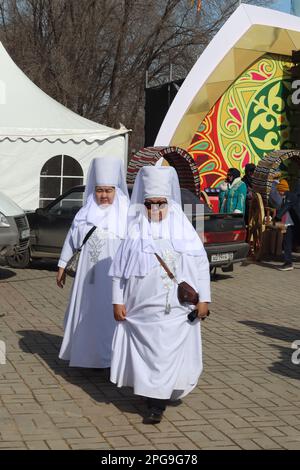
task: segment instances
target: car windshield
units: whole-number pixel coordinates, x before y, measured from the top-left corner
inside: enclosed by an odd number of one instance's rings
[[[75,216],[78,211],[83,205],[83,194],[84,188],[82,191],[70,192],[64,197],[58,200],[56,203],[52,203],[48,209],[48,213],[58,215],[69,217]]]
[[[83,204],[83,196],[85,188],[83,185],[82,187],[76,188],[78,190],[69,192],[64,196],[58,198],[58,200],[53,202],[46,207],[47,211],[52,214],[67,216],[72,216],[74,217]],[[212,212],[210,208],[203,201],[199,200],[197,196],[187,189],[181,188],[182,207],[184,211],[189,218],[198,215],[210,213]],[[128,189],[129,197],[131,197],[133,186],[128,184]]]

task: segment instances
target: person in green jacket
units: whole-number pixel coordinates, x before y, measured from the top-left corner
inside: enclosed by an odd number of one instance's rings
[[[245,214],[247,187],[245,183],[241,179],[241,175],[239,170],[235,168],[229,168],[227,173],[227,177],[225,181],[220,185],[219,202],[219,213],[241,213]]]

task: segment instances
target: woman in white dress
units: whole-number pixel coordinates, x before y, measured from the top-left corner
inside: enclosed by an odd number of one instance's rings
[[[93,368],[110,368],[111,356],[111,343],[116,324],[113,316],[112,301],[112,280],[108,273],[114,256],[126,232],[127,216],[129,201],[123,166],[123,162],[117,158],[96,158],[91,162],[88,174],[83,206],[76,215],[65,241],[58,264],[57,285],[62,288],[66,279],[65,268],[67,263],[76,249],[80,247],[87,233],[94,227],[96,228],[82,248],[78,267],[72,288],[70,298],[65,317],[64,337],[59,355],[61,359],[69,361],[69,366]]]
[[[144,423],[155,423],[160,422],[168,399],[175,400],[185,396],[195,387],[202,371],[202,351],[199,319],[189,322],[187,315],[194,308],[181,305],[177,296],[177,283],[168,276],[156,257],[155,252],[163,259],[178,281],[186,281],[197,291],[200,300],[196,307],[199,318],[205,318],[208,313],[208,304],[210,300],[210,280],[208,259],[201,240],[181,209],[181,199],[178,178],[175,170],[170,167],[149,167],[141,168],[137,176],[133,190],[128,216],[128,235],[121,245],[111,266],[110,273],[113,277],[113,293],[114,315],[118,323],[114,334],[111,370],[111,381],[119,387],[126,386],[133,387],[134,393],[148,398],[148,414]]]

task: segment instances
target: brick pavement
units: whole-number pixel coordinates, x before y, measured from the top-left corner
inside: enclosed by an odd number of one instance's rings
[[[133,396],[129,389],[116,389],[109,381],[107,371],[70,368],[57,358],[62,336],[62,324],[70,287],[70,281],[64,290],[58,290],[54,280],[55,274],[53,265],[43,263],[30,270],[16,270],[0,265],[0,340],[5,341],[7,350],[7,363],[0,366],[0,449],[257,449],[300,449],[300,366],[291,363],[291,343],[300,338],[300,258],[293,272],[278,272],[271,264],[236,266],[233,274],[219,274],[212,284],[213,296],[212,316],[202,324],[204,359],[204,372],[196,389],[184,399],[180,406],[167,408],[164,420],[157,426],[142,425],[142,415],[145,409],[143,400]]]

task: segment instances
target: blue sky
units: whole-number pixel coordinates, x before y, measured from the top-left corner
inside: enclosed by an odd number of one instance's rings
[[[300,17],[300,0],[275,0],[273,3],[265,5],[266,7],[276,9],[284,12],[291,13],[291,9],[292,3],[294,6],[294,14],[296,14]],[[250,3],[255,4],[255,0],[251,1],[246,3]],[[264,5],[260,5],[263,6],[265,6]]]
[[[271,7],[282,11],[289,12],[290,12],[291,3],[290,0],[277,0]]]

